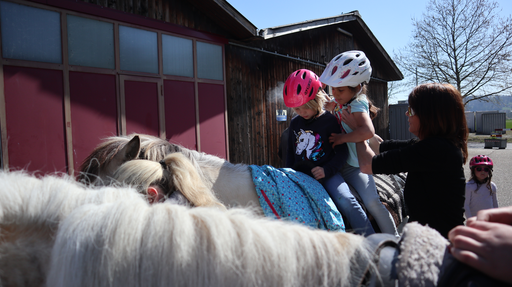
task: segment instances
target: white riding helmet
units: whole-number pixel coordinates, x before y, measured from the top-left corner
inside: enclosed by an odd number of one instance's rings
[[[346,86],[355,87],[364,82],[369,83],[372,70],[370,63],[364,52],[355,50],[344,52],[338,55],[331,60],[320,77],[320,81],[325,84],[332,87],[339,87]]]

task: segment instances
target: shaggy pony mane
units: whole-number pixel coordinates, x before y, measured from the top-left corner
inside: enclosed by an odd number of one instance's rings
[[[47,286],[287,286],[356,286],[361,278],[354,278],[353,274],[359,274],[357,259],[370,258],[363,237],[351,234],[313,230],[301,225],[257,217],[243,209],[233,209],[223,212],[217,209],[204,207],[191,209],[173,204],[160,204],[149,206],[139,199],[132,199],[108,204],[83,206],[69,215],[60,227],[52,255],[52,263]]]

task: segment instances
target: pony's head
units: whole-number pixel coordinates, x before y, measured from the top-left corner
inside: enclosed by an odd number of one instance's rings
[[[114,173],[112,177],[115,184],[132,186],[139,192],[146,195],[151,198],[150,190],[156,188],[163,192],[164,198],[178,199],[178,203],[180,195],[190,204],[197,207],[204,206],[214,206],[226,209],[224,205],[217,199],[213,192],[205,184],[191,160],[181,153],[169,153],[164,159],[159,162],[150,160],[138,159],[129,161],[121,165]]]
[[[105,141],[98,145],[90,155],[82,162],[77,179],[80,182],[93,185],[109,185],[112,176],[119,166],[128,161],[135,159],[144,159],[156,161],[162,160],[167,154],[182,151],[182,147],[171,143],[163,139],[149,135],[139,134],[134,135],[122,136],[114,136],[106,138]]]

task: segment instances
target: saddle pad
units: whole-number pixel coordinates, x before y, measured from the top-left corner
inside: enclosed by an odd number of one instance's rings
[[[276,168],[266,165],[262,166],[250,165],[252,176],[262,209],[265,216],[280,219],[284,219],[298,222],[310,227],[332,231],[345,231],[345,226],[341,215],[323,186],[315,179],[300,172],[287,168]]]

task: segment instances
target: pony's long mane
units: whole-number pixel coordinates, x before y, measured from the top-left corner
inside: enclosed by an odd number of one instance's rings
[[[84,204],[98,204],[133,198],[143,200],[141,195],[132,189],[107,187],[92,189],[76,182],[70,176],[48,176],[37,178],[26,173],[27,172],[0,172],[0,242],[0,286],[43,286],[50,260],[50,253],[53,246],[55,234],[61,221],[73,210]]]
[[[84,206],[72,213],[61,225],[52,254],[52,261],[47,286],[344,286],[356,286],[359,278],[354,278],[358,268],[357,258],[369,258],[369,252],[365,246],[364,237],[351,234],[313,230],[301,225],[275,220],[256,218],[245,210],[235,209],[223,212],[213,208],[190,208],[169,204],[160,204],[149,206],[139,199],[131,199],[109,204],[94,206]]]

